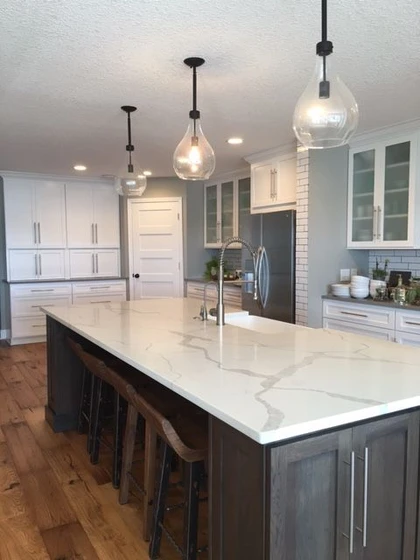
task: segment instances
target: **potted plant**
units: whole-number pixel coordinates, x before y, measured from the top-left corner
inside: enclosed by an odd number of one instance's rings
[[[205,263],[206,269],[204,273],[204,278],[209,281],[212,280],[217,280],[218,274],[219,265],[219,261],[218,258],[214,257]]]
[[[380,269],[378,259],[376,259],[376,264],[375,268],[372,269],[372,277],[374,280],[378,280],[385,281],[386,279],[388,263],[389,263],[389,259],[385,259],[384,266],[385,267],[381,268]]]

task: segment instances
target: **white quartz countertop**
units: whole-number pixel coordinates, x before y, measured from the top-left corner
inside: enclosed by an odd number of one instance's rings
[[[233,325],[217,326],[214,321],[203,322],[192,317],[198,315],[199,301],[191,299],[157,299],[44,309],[48,315],[201,407],[213,415],[261,444],[268,444],[420,406],[420,349],[332,330],[313,329],[257,318],[232,317]]]

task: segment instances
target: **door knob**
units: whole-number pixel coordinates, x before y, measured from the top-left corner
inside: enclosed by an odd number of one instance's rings
[[[132,275],[132,276],[137,279],[138,278],[141,276],[137,273],[135,274]]]

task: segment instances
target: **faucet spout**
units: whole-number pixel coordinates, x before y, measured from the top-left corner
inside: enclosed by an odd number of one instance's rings
[[[254,273],[254,300],[258,300],[258,292],[259,294],[257,269],[258,267],[258,251],[255,250],[249,242],[240,237],[231,237],[223,244],[220,250],[219,261],[218,288],[217,317],[216,322],[218,326],[223,326],[225,323],[224,290],[224,257],[225,251],[232,243],[238,243],[246,247],[252,256]]]

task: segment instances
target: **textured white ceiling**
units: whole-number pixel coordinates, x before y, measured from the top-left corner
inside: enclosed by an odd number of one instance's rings
[[[191,100],[191,72],[182,62],[186,56],[203,56],[207,62],[199,71],[198,94],[204,132],[215,149],[218,173],[244,166],[243,156],[294,141],[291,122],[295,102],[309,79],[315,63],[315,44],[319,39],[320,0],[93,0],[6,0],[0,8],[0,169],[69,174],[75,162],[87,163],[89,175],[115,174],[125,165],[126,119],[119,107],[123,104],[135,104],[139,109],[133,116],[133,139],[141,166],[152,169],[155,176],[172,176],[172,152],[186,129]],[[420,117],[420,0],[336,0],[329,2],[329,36],[335,47],[335,66],[358,100],[361,114],[359,132]],[[243,146],[231,147],[224,142],[231,135],[244,136]]]

